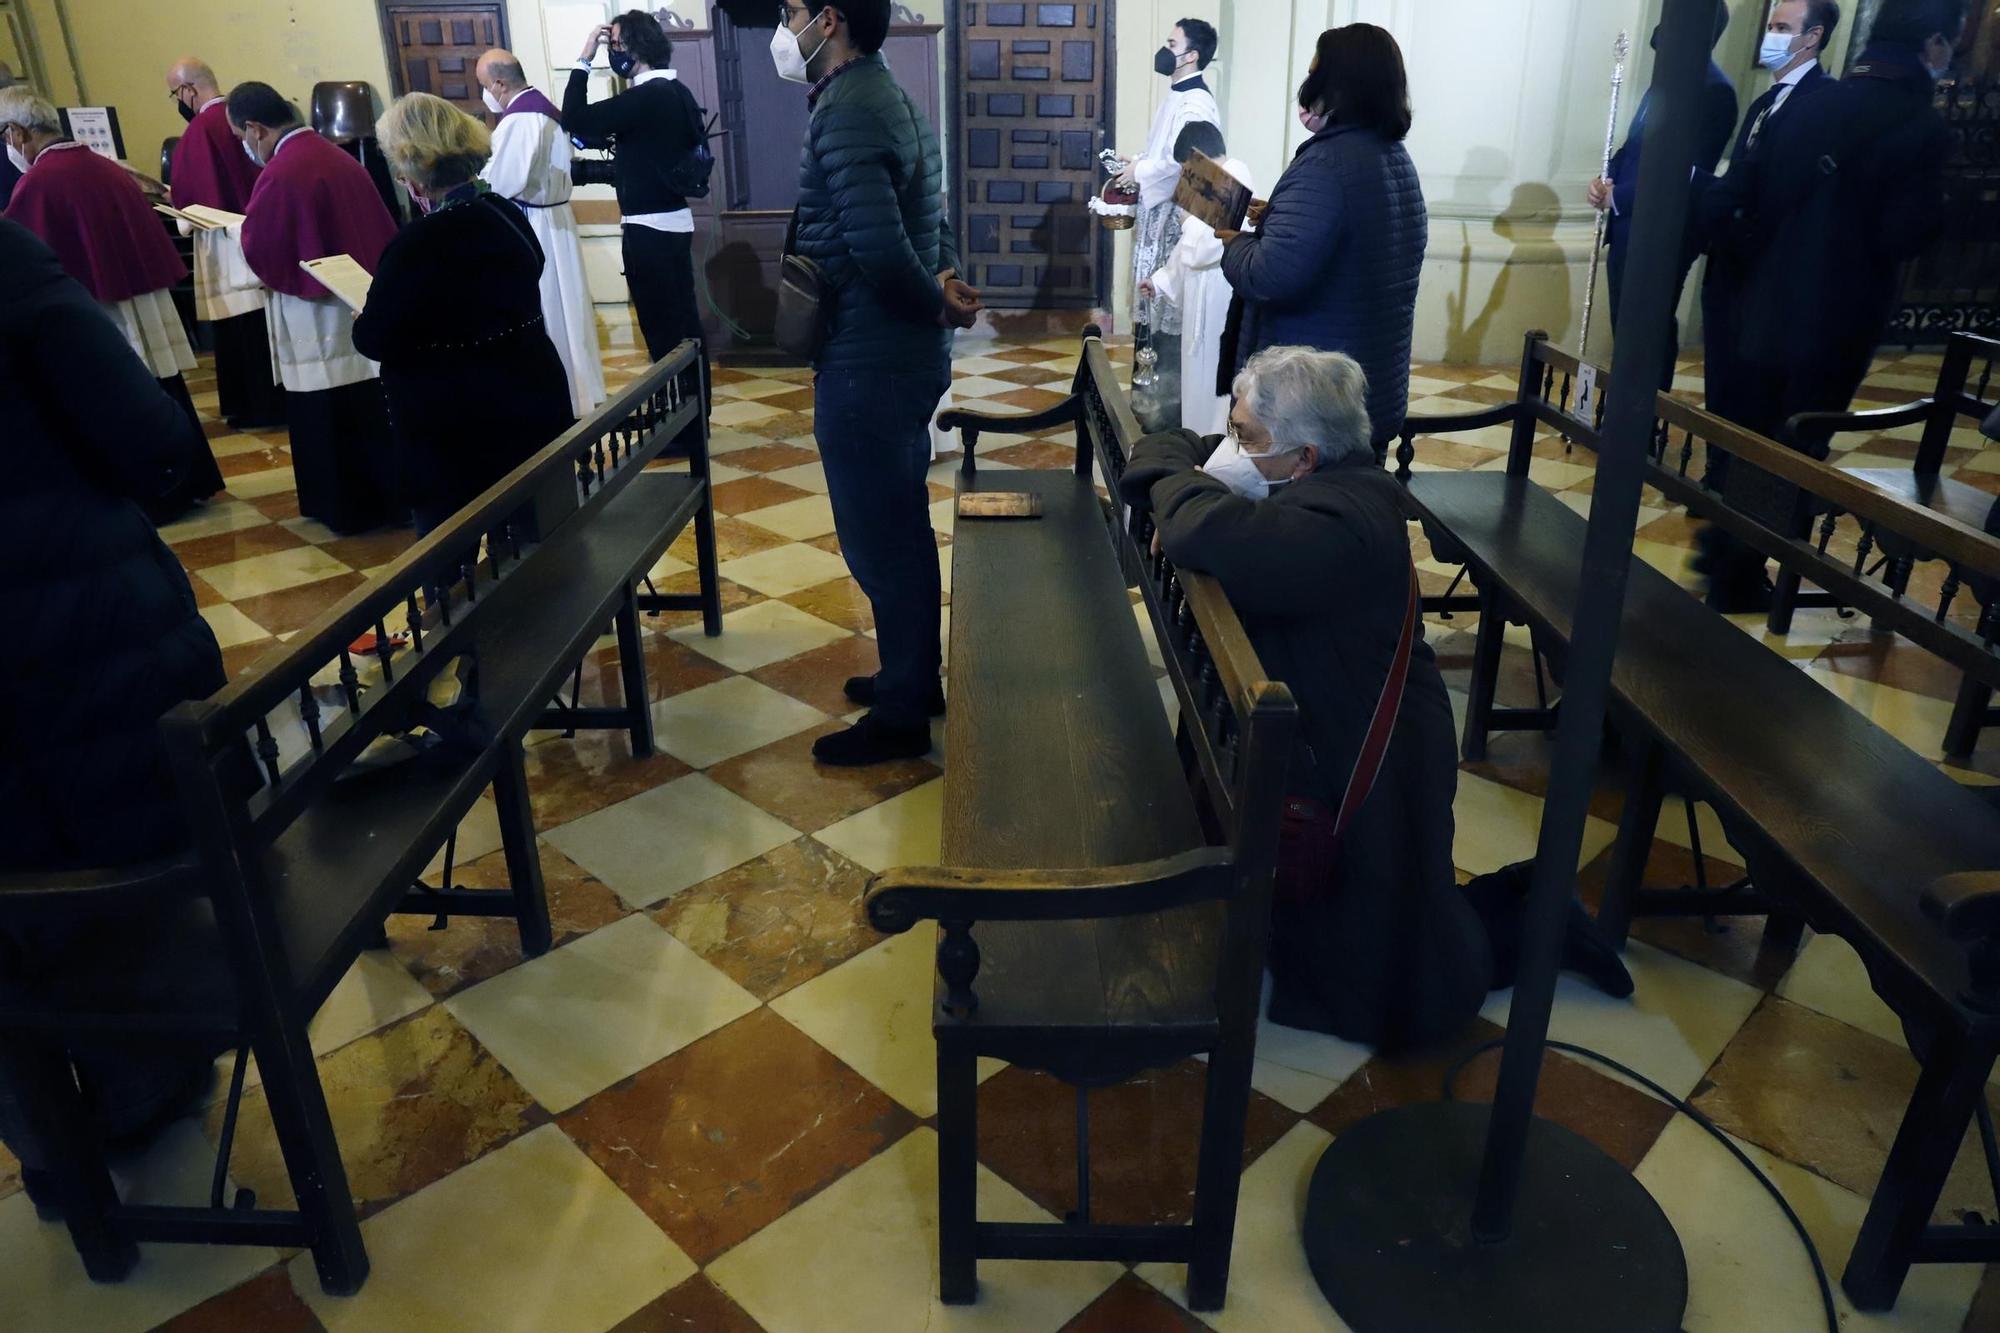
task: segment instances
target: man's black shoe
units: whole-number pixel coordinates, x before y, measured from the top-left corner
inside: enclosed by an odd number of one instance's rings
[[[882,721],[878,713],[871,711],[846,730],[822,736],[814,742],[812,750],[815,761],[832,766],[856,767],[922,756],[931,749],[931,738],[928,726],[904,727]]]
[[[872,675],[851,677],[844,684],[844,694],[852,702],[867,707],[873,707],[876,697],[876,677]],[[933,717],[943,716],[946,708],[945,699],[941,686],[934,691],[929,708],[929,715]]]
[[[1762,614],[1769,611],[1775,593],[1768,579],[1759,574],[1753,579],[1711,580],[1705,600],[1709,607],[1724,615],[1746,614],[1751,613]]]

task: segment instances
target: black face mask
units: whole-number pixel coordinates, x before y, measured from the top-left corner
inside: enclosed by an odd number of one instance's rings
[[[1154,68],[1156,73],[1162,76],[1170,77],[1176,72],[1178,57],[1169,47],[1163,45],[1156,53],[1154,59]]]
[[[196,114],[195,110],[184,101],[176,99],[177,110],[184,122],[192,122]]]
[[[621,79],[629,79],[635,64],[634,58],[629,52],[614,49],[609,54],[609,64],[613,72]]]

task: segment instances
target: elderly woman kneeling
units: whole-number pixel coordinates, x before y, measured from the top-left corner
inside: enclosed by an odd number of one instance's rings
[[[1258,352],[1236,378],[1228,433],[1212,450],[1187,431],[1151,436],[1134,449],[1121,485],[1127,502],[1154,510],[1161,547],[1174,564],[1216,576],[1245,625],[1267,673],[1291,686],[1303,713],[1302,741],[1293,759],[1281,844],[1271,961],[1271,1020],[1392,1048],[1447,1035],[1473,1017],[1488,988],[1493,968],[1484,927],[1456,885],[1451,853],[1457,756],[1450,703],[1431,649],[1421,640],[1402,487],[1374,459],[1363,372],[1347,355],[1289,346]],[[1410,615],[1416,622],[1399,709],[1371,788],[1335,845],[1333,815],[1347,790]]]

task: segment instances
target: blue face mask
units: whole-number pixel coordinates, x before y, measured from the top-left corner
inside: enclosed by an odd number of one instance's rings
[[[609,63],[613,72],[621,79],[629,79],[636,62],[633,56],[627,51],[613,49],[609,54]]]

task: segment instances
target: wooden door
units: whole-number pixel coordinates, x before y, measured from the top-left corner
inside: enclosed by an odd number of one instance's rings
[[[487,49],[508,46],[504,4],[497,0],[474,0],[470,3],[383,3],[382,14],[395,93],[426,92],[444,98],[474,116],[490,122],[474,73],[476,61]]]
[[[1104,182],[1096,155],[1110,140],[1112,99],[1111,4],[959,0],[952,95],[959,99],[953,158],[962,259],[985,302],[995,307],[1086,308],[1102,305],[1109,266],[1108,236],[1089,213],[1085,202]]]

